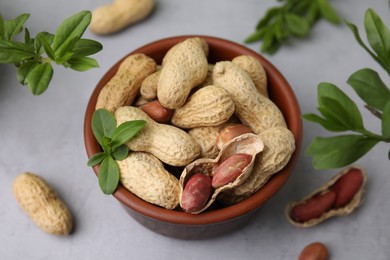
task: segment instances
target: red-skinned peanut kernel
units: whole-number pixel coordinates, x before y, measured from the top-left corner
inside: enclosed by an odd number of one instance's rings
[[[144,104],[139,108],[146,113],[150,117],[155,121],[159,123],[168,123],[170,120],[173,114],[173,110],[168,108],[163,107],[159,101],[158,100],[154,100]]]
[[[201,210],[206,204],[212,192],[211,177],[207,175],[200,173],[196,173],[190,177],[185,186],[182,195],[181,202],[181,206],[185,212],[195,212]]]
[[[292,208],[291,212],[291,216],[295,221],[300,222],[305,222],[315,218],[317,218],[330,209],[333,205],[336,198],[336,193],[332,189],[322,194],[319,194],[309,199],[302,203],[296,205]]]
[[[323,243],[317,242],[315,242],[308,245],[303,249],[298,258],[298,260],[327,260],[329,256],[329,253],[327,248]]]
[[[240,176],[246,166],[247,167],[251,162],[252,155],[239,153],[240,154],[235,154],[231,156],[226,159],[219,165],[214,174],[212,180],[212,187],[217,188],[225,185],[236,180],[238,176]]]
[[[363,184],[363,176],[362,172],[358,169],[354,168],[351,168],[348,172],[341,177],[332,185],[330,189],[334,191],[336,194],[336,199],[334,203],[334,207],[338,208],[344,206],[350,202]]]

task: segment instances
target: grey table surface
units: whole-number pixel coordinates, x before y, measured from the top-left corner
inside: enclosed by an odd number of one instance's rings
[[[303,246],[318,240],[328,245],[332,259],[390,259],[390,182],[388,153],[389,145],[381,143],[357,163],[366,169],[369,176],[363,206],[349,216],[334,218],[315,227],[307,229],[297,228],[288,223],[283,213],[287,203],[301,198],[331,178],[338,170],[314,170],[311,164],[311,158],[304,155],[304,151],[314,136],[326,136],[331,134],[315,124],[303,122],[304,130],[303,149],[298,163],[291,177],[283,188],[261,210],[254,220],[237,232],[207,240],[185,241],[162,236],[144,228],[130,217],[113,197],[104,195],[99,189],[96,176],[86,165],[87,158],[83,141],[83,122],[86,105],[93,89],[106,70],[127,53],[140,46],[158,39],[182,34],[199,34],[217,36],[240,43],[253,31],[255,25],[266,9],[276,4],[275,0],[248,0],[244,1],[228,0],[199,1],[158,0],[157,8],[150,18],[118,34],[106,37],[97,36],[87,31],[85,37],[100,41],[105,49],[94,56],[100,62],[100,68],[81,73],[57,67],[49,90],[39,97],[32,96],[28,89],[18,84],[14,66],[0,64],[0,259],[218,259],[296,259]],[[353,35],[345,25],[337,26],[321,21],[316,25],[308,39],[293,41],[273,56],[265,55],[285,76],[293,88],[300,103],[302,113],[316,112],[317,84],[324,81],[335,83],[357,102],[361,110],[367,127],[373,131],[380,132],[380,122],[365,110],[361,101],[345,82],[350,74],[363,67],[371,67],[379,71],[385,81],[390,82],[384,72],[355,41]],[[14,178],[24,171],[34,172],[45,178],[61,195],[70,206],[75,218],[75,230],[69,237],[59,237],[47,234],[35,226],[26,216],[16,202],[11,189]],[[91,10],[110,1],[100,0],[36,1],[16,0],[1,0],[0,11],[6,20],[23,13],[31,13],[26,25],[34,36],[39,31],[53,32],[64,19],[81,10]],[[387,0],[343,0],[331,1],[342,17],[357,24],[362,32],[364,13],[371,6],[390,26],[390,8]],[[256,51],[261,44],[255,43],[246,46]]]

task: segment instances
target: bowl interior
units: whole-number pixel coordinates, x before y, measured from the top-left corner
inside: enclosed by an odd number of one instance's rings
[[[276,68],[272,64],[259,54],[239,44],[223,39],[214,37],[199,35],[185,35],[163,39],[153,42],[137,49],[128,54],[139,53],[143,53],[154,59],[159,65],[167,51],[175,44],[189,37],[202,37],[208,42],[210,50],[208,59],[210,63],[226,60],[231,60],[235,57],[241,55],[250,55],[260,60],[267,74],[268,80],[268,88],[270,99],[273,100],[282,112],[286,120],[288,127],[294,135],[296,142],[296,149],[289,162],[283,170],[273,176],[263,188],[249,198],[237,204],[223,208],[213,210],[194,215],[179,211],[168,210],[148,203],[139,198],[120,185],[113,195],[122,203],[133,210],[147,217],[160,220],[160,221],[186,225],[202,225],[216,223],[229,220],[240,216],[258,208],[273,196],[284,184],[290,176],[297,161],[301,146],[302,136],[302,126],[300,109],[294,93],[286,80]],[[88,157],[90,157],[95,153],[101,151],[100,147],[93,135],[91,127],[91,122],[97,99],[99,92],[113,76],[124,58],[116,63],[102,78],[98,83],[89,101],[86,112],[84,126],[84,139]],[[100,166],[95,166],[94,171],[96,175]]]

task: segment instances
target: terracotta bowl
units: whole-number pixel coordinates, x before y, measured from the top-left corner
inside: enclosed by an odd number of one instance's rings
[[[130,53],[143,53],[155,59],[158,64],[170,47],[187,38],[195,36],[205,38],[210,47],[209,62],[213,63],[224,60],[230,60],[239,55],[251,55],[260,60],[266,71],[268,78],[270,97],[281,110],[286,120],[288,127],[294,135],[296,140],[296,150],[285,168],[273,176],[265,186],[249,198],[237,204],[226,207],[218,207],[197,215],[193,215],[177,210],[168,210],[148,203],[139,198],[120,185],[113,195],[124,207],[133,218],[141,224],[151,230],[160,234],[181,239],[198,239],[211,237],[234,231],[245,225],[272,196],[284,185],[291,174],[298,159],[302,138],[302,125],[299,105],[293,91],[284,77],[272,64],[259,54],[239,44],[223,39],[200,35],[183,35],[159,40],[138,48]],[[93,135],[91,127],[91,120],[99,92],[116,72],[122,60],[113,65],[98,83],[92,94],[87,107],[84,125],[84,135],[86,150],[89,158],[101,148]],[[97,176],[99,166],[95,166],[94,171]]]

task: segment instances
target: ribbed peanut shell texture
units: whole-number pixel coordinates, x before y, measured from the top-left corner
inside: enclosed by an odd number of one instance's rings
[[[245,71],[251,78],[256,88],[260,94],[266,97],[268,97],[267,83],[267,76],[265,71],[260,61],[257,59],[251,56],[247,55],[236,56],[232,61],[232,63],[237,65]]]
[[[99,7],[92,12],[92,17],[90,25],[90,30],[94,33],[102,35],[105,35],[117,32],[145,18],[150,14],[153,9],[155,5],[155,0],[115,0],[113,3]]]
[[[201,150],[200,157],[203,158],[214,158],[218,156],[219,150],[216,146],[215,144],[218,136],[220,127],[218,126],[207,126],[205,127],[199,127],[191,129],[188,133],[198,144],[199,145]]]
[[[264,144],[264,148],[261,154],[258,155],[255,161],[251,175],[247,178],[245,182],[233,189],[221,193],[218,199],[227,204],[233,204],[247,198],[256,192],[267,183],[268,180],[276,173],[283,169],[290,159],[295,149],[295,140],[293,134],[287,128],[281,127],[277,127],[273,128],[269,128],[258,135]]]
[[[96,105],[96,109],[104,108],[111,112],[115,112],[116,109],[123,106],[131,104],[139,93],[142,82],[145,78],[156,70],[156,64],[154,60],[144,54],[138,53],[129,56],[122,61],[116,73],[102,89],[99,94]]]
[[[73,225],[73,218],[71,213],[64,201],[60,199],[57,193],[40,177],[32,173],[27,172],[20,175],[14,180],[12,188],[13,188],[13,193],[17,201],[21,207],[37,226],[49,233],[57,235],[67,235],[72,231]]]
[[[217,62],[214,68],[213,75],[213,82],[215,85],[223,87],[231,96],[235,104],[235,113],[243,123],[249,126],[256,135],[267,129],[273,127],[286,127],[286,123],[282,114],[278,107],[269,99],[260,94],[257,90],[251,78],[242,68],[228,61]]]
[[[162,70],[157,68],[157,71],[156,71],[145,78],[141,85],[140,90],[140,95],[147,100],[152,100],[157,98],[157,85],[161,71]]]
[[[193,161],[200,155],[200,147],[187,133],[180,129],[171,125],[161,124],[155,122],[144,112],[139,108],[130,106],[126,106],[118,109],[115,113],[118,125],[124,122],[135,120],[144,120],[147,122],[144,128],[132,139],[127,144],[127,145],[131,151],[139,151],[152,153],[154,155],[163,162],[173,166],[184,166]]]
[[[250,175],[252,170],[256,155],[262,151],[265,146],[259,137],[253,134],[244,134],[231,140],[224,145],[216,158],[212,159],[202,158],[197,160],[186,166],[181,175],[179,181],[181,189],[180,199],[181,199],[184,188],[187,182],[191,176],[198,172],[208,175],[212,177],[219,164],[232,155],[240,153],[248,154],[252,156],[252,159],[249,165],[244,168],[242,172],[235,181],[229,183],[214,190],[209,200],[201,210],[195,212],[191,212],[191,214],[198,214],[210,207],[220,193],[238,186],[242,184]]]
[[[208,63],[206,55],[202,47],[202,41],[192,38],[190,38],[174,46],[174,51],[169,52],[169,58],[165,59],[158,82],[157,91],[157,97],[163,106],[171,109],[175,109],[183,106],[192,89],[201,83],[207,77]]]
[[[286,217],[289,222],[295,226],[304,228],[313,226],[317,225],[330,218],[338,216],[344,216],[350,214],[362,204],[362,199],[364,192],[365,184],[367,181],[367,175],[365,171],[362,167],[355,166],[351,166],[339,172],[326,183],[324,185],[310,193],[310,194],[299,201],[289,203],[286,207],[285,212]],[[329,189],[333,184],[352,168],[359,169],[363,176],[363,182],[360,188],[351,201],[346,205],[340,208],[335,208],[328,211],[321,215],[321,216],[302,223],[295,221],[290,217],[292,208],[297,205],[311,198],[315,195],[325,191]]]
[[[128,157],[121,161],[117,161],[121,174],[120,181],[125,188],[142,199],[150,203],[169,209],[173,209],[177,207],[179,203],[179,198],[180,188],[178,179],[164,169],[164,167],[160,160],[151,154],[142,152],[131,152]]]
[[[225,122],[233,115],[235,108],[234,102],[227,91],[220,87],[209,85],[211,86],[206,86],[200,89],[190,96],[184,106],[176,109],[171,120],[172,124],[181,128],[192,128],[204,126],[216,126]]]

